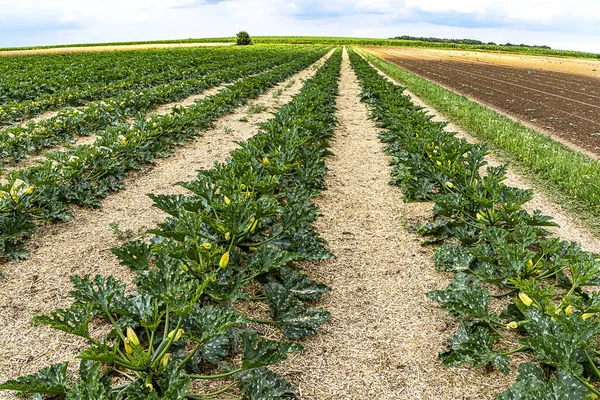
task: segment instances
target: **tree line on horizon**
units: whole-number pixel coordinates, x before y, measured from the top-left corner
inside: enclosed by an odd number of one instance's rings
[[[450,39],[446,38],[426,37],[418,37],[406,35],[398,36],[389,39],[396,40],[414,40],[427,42],[440,43],[450,43],[472,45],[485,45],[500,46],[523,47],[536,48],[551,49],[551,47],[546,45],[537,45],[517,44],[513,44],[508,42],[505,44],[498,44],[494,42],[483,42],[479,40],[471,39]]]

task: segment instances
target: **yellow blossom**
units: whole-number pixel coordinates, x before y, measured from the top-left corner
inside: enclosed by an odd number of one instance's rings
[[[528,307],[532,305],[533,301],[528,295],[522,292],[520,292],[518,296],[519,296],[520,300]]]

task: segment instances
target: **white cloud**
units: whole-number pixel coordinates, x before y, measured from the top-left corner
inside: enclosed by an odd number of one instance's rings
[[[466,37],[487,41],[535,44],[547,44],[556,48],[568,48],[600,52],[600,2],[596,0],[432,0],[296,0],[89,0],[54,0],[50,1],[20,0],[0,0],[0,46],[144,40],[230,36],[243,29],[255,35],[312,35],[390,37],[406,34],[421,36]]]

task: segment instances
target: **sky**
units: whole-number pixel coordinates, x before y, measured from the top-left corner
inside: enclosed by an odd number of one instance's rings
[[[252,35],[299,35],[386,38],[403,35],[478,39],[486,42],[548,45],[552,48],[600,52],[600,0],[344,0],[141,0],[0,0],[0,47],[191,38],[232,36],[240,30],[246,30]]]

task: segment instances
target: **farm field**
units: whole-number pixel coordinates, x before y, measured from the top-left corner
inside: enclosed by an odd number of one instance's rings
[[[218,42],[214,43],[208,42],[180,43],[157,43],[118,45],[119,44],[109,45],[87,46],[65,47],[56,47],[22,50],[12,50],[0,51],[0,56],[17,56],[32,55],[55,54],[81,53],[92,52],[122,51],[170,48],[202,47],[225,46],[230,46],[235,44],[233,41],[231,42]]]
[[[372,48],[373,53],[410,71],[483,103],[511,116],[533,127],[547,132],[563,142],[571,144],[596,156],[600,156],[600,86],[600,63],[590,60],[584,60],[541,58],[536,60],[532,57],[460,52],[424,51]]]
[[[179,47],[131,51],[42,54],[0,58],[0,66],[9,72],[0,79],[0,163],[0,399],[17,400],[21,393],[33,399],[183,400],[458,399],[585,399],[600,395],[600,293],[600,240],[577,215],[540,190],[537,182],[490,153],[492,139],[477,137],[446,121],[395,78],[403,71],[369,54],[399,63],[394,50],[337,46],[336,38],[321,38],[330,44]],[[594,106],[592,88],[575,85],[599,80],[590,74],[569,74],[570,86],[559,86],[564,71],[552,71],[521,82],[510,55],[493,53],[495,73],[472,61],[441,61],[440,69],[467,70],[471,77],[487,75],[540,94],[527,101],[552,105],[552,93]],[[594,160],[568,148],[561,169],[574,159],[590,168],[571,177],[568,188],[580,186],[590,207],[600,203],[600,192],[587,183],[600,176]]]

